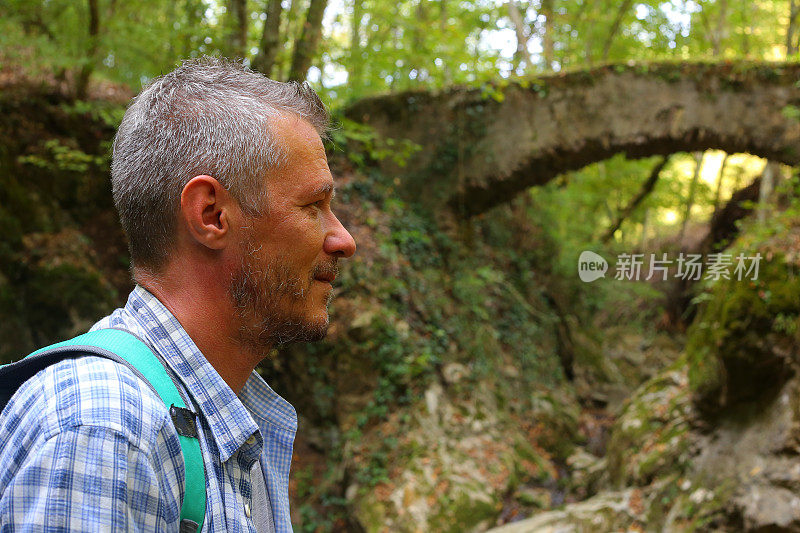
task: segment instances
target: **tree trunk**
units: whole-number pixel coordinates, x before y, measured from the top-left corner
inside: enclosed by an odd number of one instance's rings
[[[752,206],[758,199],[762,183],[762,177],[757,177],[751,184],[741,189],[734,190],[729,201],[714,214],[709,224],[709,231],[700,246],[698,253],[715,253],[724,250],[739,233],[737,222],[752,212]]]
[[[282,10],[281,0],[268,0],[266,11],[266,19],[264,23],[258,54],[252,63],[252,67],[268,77],[272,76],[276,58],[279,50],[281,41],[280,34],[280,26]]]
[[[311,0],[304,25],[300,36],[296,42],[294,47],[289,75],[289,80],[298,81],[304,81],[311,66],[322,32],[322,23],[325,9],[327,5],[327,0]]]
[[[633,0],[624,0],[621,4],[616,14],[611,27],[603,45],[603,50],[602,61],[607,62],[609,57],[610,51],[613,41],[619,30],[623,19],[625,15],[630,8]]]
[[[719,170],[714,200],[714,213],[718,211],[721,190],[724,178],[724,174],[728,160],[730,156],[726,153],[722,162]]]
[[[575,376],[574,368],[575,352],[576,343],[572,331],[570,316],[566,309],[568,309],[567,305],[561,302],[559,294],[564,294],[556,290],[549,289],[543,292],[543,296],[548,305],[554,312],[557,318],[556,329],[557,353],[565,376],[569,381],[573,381]]]
[[[232,27],[229,35],[229,42],[230,54],[235,57],[242,58],[246,57],[246,51],[248,27],[248,22],[246,4],[246,0],[228,0],[228,10],[231,18]]]
[[[789,5],[789,17],[786,40],[786,48],[787,56],[790,56],[798,52],[798,43],[795,39],[794,36],[797,26],[798,18],[800,18],[800,1],[796,0],[790,0]]]
[[[662,157],[652,170],[648,178],[638,193],[619,214],[615,221],[601,238],[602,243],[608,242],[626,219],[630,216],[646,197],[651,193],[655,186],[661,172],[668,162],[668,158]]]
[[[246,0],[228,0],[228,10],[230,18],[231,27],[229,35],[229,47],[231,56],[239,58],[244,58],[246,54],[247,33],[248,25],[246,4]]]
[[[738,190],[741,184],[742,178],[745,174],[745,170],[741,166],[737,166],[737,171],[734,180],[733,190],[735,191]]]
[[[719,56],[722,50],[722,46],[723,42],[727,36],[727,0],[718,0],[719,12],[716,27],[711,33],[712,51],[714,56]]]
[[[759,192],[757,219],[760,224],[766,221],[768,211],[770,210],[769,202],[773,192],[781,180],[782,172],[780,164],[774,162],[768,161],[764,168],[762,175],[761,185]]]
[[[609,203],[607,198],[603,200],[603,205],[605,209],[606,215],[609,221],[613,221],[617,219],[614,215],[614,211]]]
[[[684,215],[679,235],[679,241],[680,243],[683,239],[688,222],[690,218],[691,210],[693,206],[697,183],[700,175],[704,154],[702,151],[695,154],[696,164],[689,191]]]
[[[514,55],[515,63],[515,70],[520,68],[527,69],[531,62],[530,55],[527,48],[529,37],[525,32],[526,25],[523,17],[515,0],[509,0],[507,3],[508,12],[515,32],[517,43],[517,48]]]
[[[542,35],[544,67],[547,72],[553,70],[555,44],[554,37],[554,13],[552,0],[542,0],[540,9],[541,13],[546,18],[542,30]]]
[[[709,230],[697,249],[692,252],[704,255],[722,252],[736,237],[740,231],[737,223],[752,212],[754,203],[758,198],[761,185],[761,177],[757,177],[750,185],[742,189],[736,189],[727,203],[713,216],[709,226]],[[673,324],[688,323],[693,319],[694,314],[691,302],[694,295],[692,288],[695,281],[687,278],[676,278],[667,295],[665,307],[670,320]]]
[[[761,185],[759,189],[757,219],[760,224],[764,223],[766,219],[766,203],[772,189],[773,179],[773,168],[768,161],[762,172],[762,176]]]
[[[412,41],[415,47],[414,52],[417,54],[424,54],[424,32],[428,31],[428,20],[427,22],[428,14],[426,3],[429,0],[417,0],[415,23],[412,30],[413,34],[413,38]],[[414,66],[419,67],[419,64]]]
[[[350,54],[350,70],[348,74],[348,84],[351,90],[357,90],[361,85],[361,65],[362,59],[361,36],[361,22],[363,15],[363,9],[361,0],[353,0],[353,13],[351,27],[351,34],[349,56]]]
[[[440,34],[443,38],[445,34],[448,22],[447,7],[447,0],[440,0],[440,11],[439,26]],[[449,66],[449,62],[445,60],[443,66],[443,75],[445,84],[448,85],[452,82],[452,74]]]
[[[751,10],[752,5],[751,0],[742,0],[744,5],[742,6],[743,22],[746,30],[741,32],[742,36],[742,51],[745,57],[749,56],[751,51],[750,48],[750,35],[754,34],[755,28],[753,22],[753,14]],[[758,9],[757,5],[753,11]]]
[[[412,35],[413,51],[408,57],[406,62],[408,73],[401,72],[401,77],[405,77],[409,79],[408,74],[412,70],[417,70],[417,75],[415,81],[419,84],[424,83],[430,76],[430,71],[428,65],[430,60],[426,46],[426,32],[430,32],[430,27],[428,5],[428,0],[417,0],[416,13],[416,19]]]
[[[99,26],[100,25],[99,16],[98,0],[88,0],[89,16],[89,42],[86,57],[76,79],[74,95],[76,99],[82,99],[86,98],[89,79],[95,68],[95,56],[98,48]]]

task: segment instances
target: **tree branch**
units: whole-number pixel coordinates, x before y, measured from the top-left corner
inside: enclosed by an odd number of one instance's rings
[[[602,243],[608,242],[613,236],[616,231],[620,228],[622,224],[635,210],[642,202],[653,190],[659,178],[661,172],[669,161],[669,157],[661,157],[657,164],[653,168],[649,176],[638,193],[619,214],[615,221],[601,238]]]
[[[524,19],[515,0],[508,0],[507,5],[510,19],[513,25],[517,41],[517,48],[514,55],[517,61],[516,69],[524,63],[526,69],[531,63],[531,59],[527,46],[529,38],[525,31],[525,24]]]
[[[630,9],[633,0],[624,0],[621,4],[616,14],[610,30],[603,44],[603,53],[602,58],[604,62],[608,61],[611,46],[620,28],[622,20],[626,12]]]

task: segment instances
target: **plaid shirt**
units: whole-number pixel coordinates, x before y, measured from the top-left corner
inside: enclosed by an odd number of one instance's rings
[[[176,431],[162,401],[125,366],[92,355],[53,364],[25,383],[0,416],[0,531],[178,531],[184,488],[184,464]],[[115,327],[127,329],[146,341],[167,363],[193,410],[198,411],[198,429],[205,466],[207,499],[204,532],[256,532],[251,516],[254,498],[248,473],[258,458],[262,461],[276,532],[291,532],[288,495],[288,478],[297,419],[294,408],[271,389],[255,371],[238,396],[224,382],[171,313],[151,294],[137,285],[125,306],[98,322],[92,329]]]

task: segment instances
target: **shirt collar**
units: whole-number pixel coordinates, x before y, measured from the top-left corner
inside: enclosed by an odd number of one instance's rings
[[[238,397],[257,420],[258,424],[267,423],[296,433],[298,423],[296,411],[291,404],[275,392],[255,370],[249,377]]]
[[[259,425],[253,419],[251,413],[260,419],[288,429],[296,430],[296,415],[291,405],[278,395],[255,372],[247,379],[246,392],[247,407],[222,378],[201,352],[174,316],[157,298],[138,284],[129,297],[126,307],[143,326],[147,338],[164,358],[188,391],[206,420],[220,452],[221,459],[224,463],[243,445],[248,438],[259,430]]]

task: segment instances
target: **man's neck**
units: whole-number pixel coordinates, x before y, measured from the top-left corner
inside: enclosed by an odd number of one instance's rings
[[[156,297],[175,317],[209,362],[233,391],[239,394],[255,367],[269,350],[254,355],[241,342],[234,308],[226,289],[220,282],[218,273],[211,280],[207,273],[216,271],[208,268],[195,269],[188,265],[173,265],[166,268],[164,272],[156,276],[140,271],[135,272],[135,281]],[[180,274],[170,275],[177,270]]]

